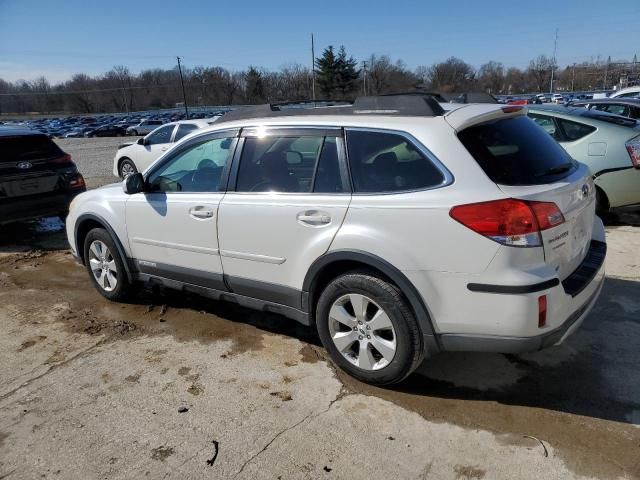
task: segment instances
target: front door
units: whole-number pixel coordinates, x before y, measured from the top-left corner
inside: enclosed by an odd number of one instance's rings
[[[217,226],[219,204],[224,194],[228,169],[237,141],[234,132],[218,132],[207,136],[195,138],[183,145],[149,173],[145,180],[145,192],[133,195],[126,202],[126,220],[130,248],[141,272],[187,283],[221,290],[225,290],[222,275],[222,266],[219,254]]]
[[[344,218],[351,198],[344,167],[343,142],[340,129],[274,129],[243,130],[242,149],[239,165],[230,182],[235,185],[235,191],[228,191],[220,206],[219,223],[220,251],[227,283],[233,292],[300,309],[302,282],[311,264],[327,251]]]

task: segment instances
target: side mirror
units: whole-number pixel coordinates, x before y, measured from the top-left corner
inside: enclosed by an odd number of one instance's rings
[[[129,175],[124,179],[123,184],[123,189],[124,193],[130,195],[142,192],[144,191],[144,178],[141,172],[137,172]]]
[[[136,143],[139,145],[145,145],[145,141],[144,137],[140,138],[139,138]]]

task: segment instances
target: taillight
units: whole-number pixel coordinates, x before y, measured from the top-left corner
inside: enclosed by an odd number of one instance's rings
[[[67,154],[62,155],[62,156],[51,159],[48,163],[53,164],[59,165],[62,164],[68,164],[72,163],[71,155]]]
[[[453,207],[450,212],[451,217],[470,229],[503,245],[525,247],[537,247],[542,245],[540,232],[564,223],[565,219],[558,207],[554,203],[548,202],[528,201],[508,198],[499,200],[464,205]]]
[[[70,180],[69,185],[71,189],[74,189],[85,188],[86,186],[85,180],[84,180],[83,176],[79,173],[78,173]]]
[[[630,140],[625,143],[626,148],[628,152],[632,163],[635,168],[640,168],[640,136],[636,136]]]

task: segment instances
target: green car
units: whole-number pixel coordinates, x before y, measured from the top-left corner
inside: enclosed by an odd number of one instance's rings
[[[558,105],[537,105],[528,107],[529,117],[556,139],[572,158],[587,165],[593,175],[597,189],[598,209],[602,213],[621,207],[640,205],[640,124],[632,119],[599,111],[577,107]]]

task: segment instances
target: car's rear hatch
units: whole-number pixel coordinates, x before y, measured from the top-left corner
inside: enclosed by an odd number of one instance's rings
[[[53,191],[66,189],[68,185],[68,174],[76,168],[68,155],[58,148],[56,144],[44,135],[39,134],[31,135],[0,135],[0,200],[40,194]]]
[[[540,232],[546,263],[553,267],[562,281],[569,276],[580,264],[587,254],[591,243],[595,214],[595,189],[587,167],[574,161],[547,133],[518,111],[507,107],[504,115],[493,113],[489,118],[480,116],[475,122],[467,121],[463,129],[458,131],[458,137],[487,175],[507,197],[526,201],[531,203],[542,202],[554,204],[557,208],[549,219],[548,226]]]

